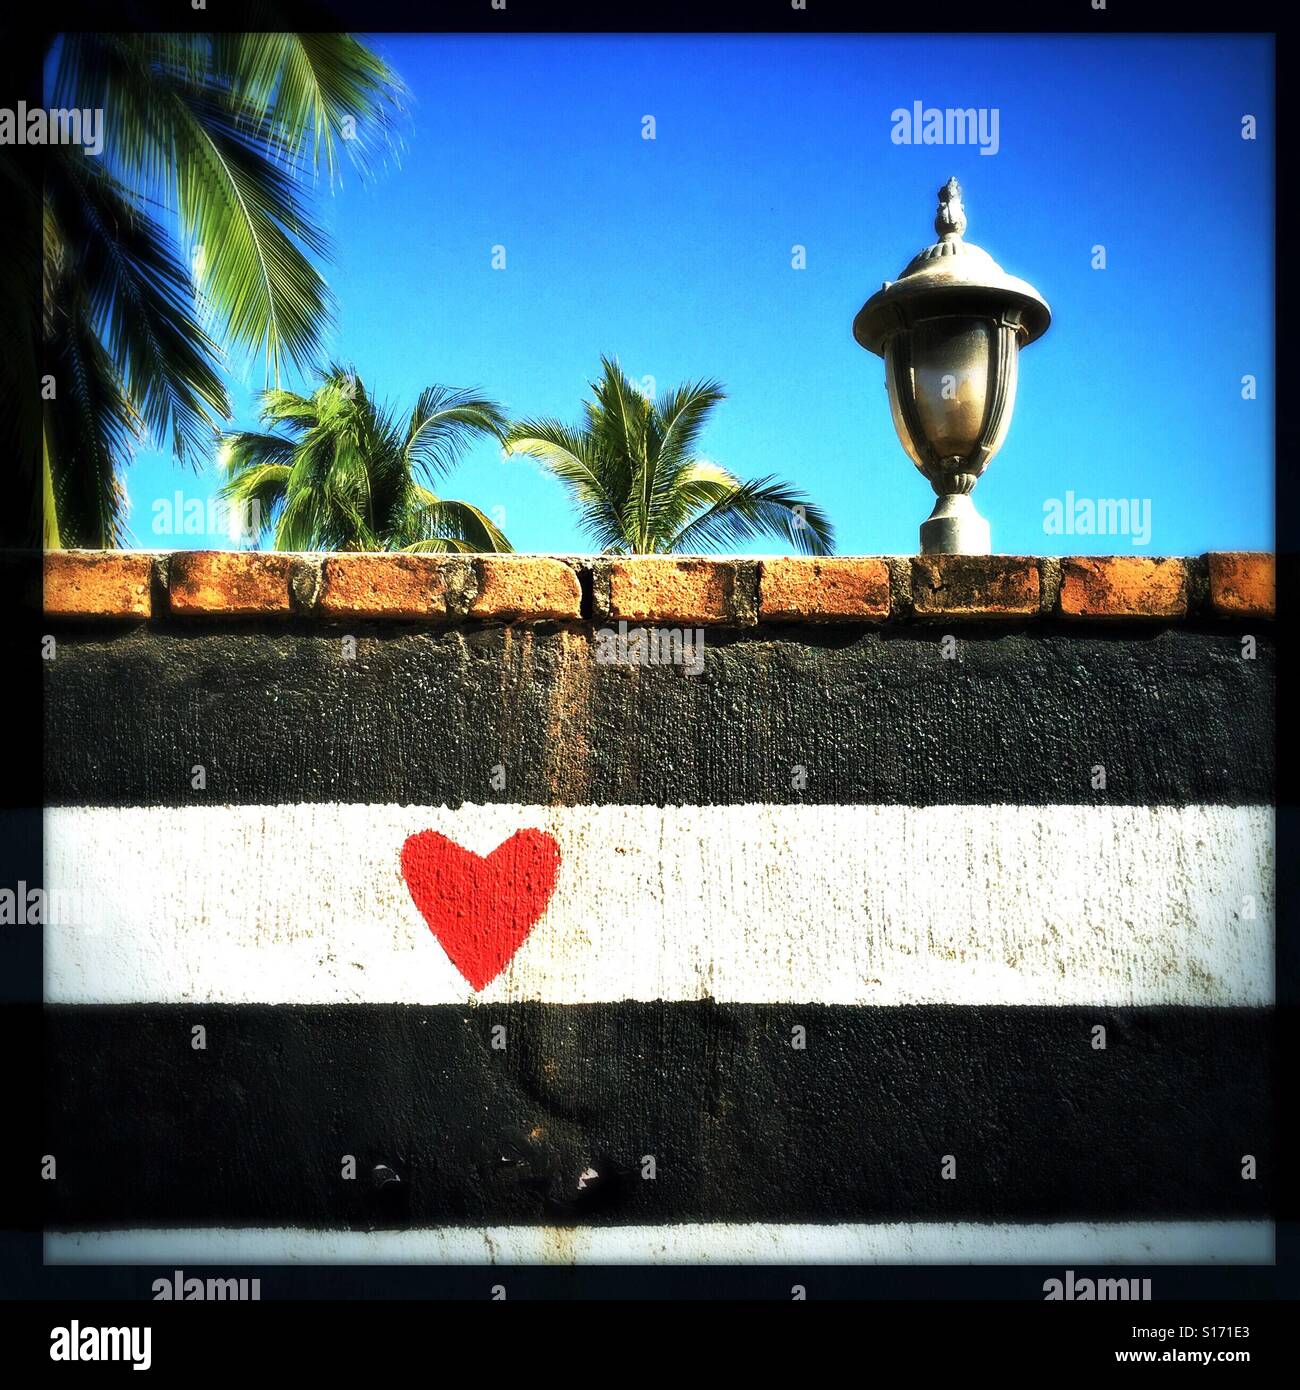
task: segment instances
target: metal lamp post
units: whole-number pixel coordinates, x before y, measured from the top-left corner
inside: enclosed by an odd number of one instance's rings
[[[884,358],[893,425],[906,451],[931,484],[938,499],[930,516],[920,527],[921,553],[988,554],[991,548],[989,523],[974,508],[971,492],[1006,436],[1014,406],[1019,350],[1045,333],[1052,317],[1047,303],[1029,283],[1006,274],[985,251],[963,240],[967,222],[955,177],[940,190],[935,226],[940,239],[913,258],[896,282],[888,282],[864,304],[853,322],[854,337],[861,346]]]

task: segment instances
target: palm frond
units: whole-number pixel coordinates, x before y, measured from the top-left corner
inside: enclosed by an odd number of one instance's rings
[[[50,310],[55,312],[63,283],[79,282],[94,325],[134,406],[154,441],[184,462],[195,463],[208,452],[220,419],[229,413],[229,403],[217,366],[220,351],[196,321],[188,270],[177,260],[163,230],[134,204],[126,189],[76,151],[55,146],[47,166],[46,196],[48,236],[56,242]]]
[[[539,460],[566,488],[579,513],[579,528],[599,550],[611,550],[623,544],[625,539],[621,514],[623,497],[610,492],[611,481],[616,488],[619,478],[611,478],[610,457],[598,455],[591,430],[572,429],[551,417],[517,421],[507,435],[507,454],[521,453]]]
[[[778,535],[793,545],[800,553],[823,556],[833,553],[834,529],[824,512],[802,493],[771,477],[744,482],[725,483],[715,478],[702,477],[683,486],[694,489],[700,501],[713,497],[701,512],[672,538],[669,548],[677,552],[696,550],[709,551],[742,544],[762,535]]]
[[[746,482],[722,467],[694,457],[700,435],[711,410],[726,397],[721,384],[709,378],[671,388],[652,402],[637,392],[614,358],[601,356],[601,375],[592,385],[592,399],[583,403],[583,424],[574,428],[550,418],[516,422],[508,435],[508,452],[522,452],[537,458],[566,487],[577,510],[580,529],[605,553],[656,553],[719,549],[765,535],[779,535],[805,554],[830,554],[834,530],[825,514],[802,493],[772,477]]]
[[[274,512],[274,544],[278,549],[510,551],[510,542],[485,514],[468,503],[439,498],[418,483],[416,471],[428,471],[425,462],[450,464],[473,437],[500,437],[506,423],[499,406],[479,395],[435,386],[423,392],[408,422],[400,427],[392,411],[376,402],[353,367],[333,362],[322,371],[310,398],[281,391],[263,393],[263,423],[286,426],[291,433],[233,432],[223,440],[221,462],[226,478],[222,496],[243,501],[268,503]]]
[[[304,251],[321,258],[329,253],[328,237],[308,217],[292,173],[265,155],[255,135],[247,132],[222,104],[191,92],[174,89],[165,93],[176,111],[178,132],[186,142],[177,164],[177,191],[183,238],[200,250],[196,279],[224,339],[263,355],[268,377],[278,381],[284,358],[303,367],[314,357],[334,314],[326,282]]]
[[[403,448],[408,465],[421,469],[430,478],[443,477],[452,470],[460,460],[466,447],[476,438],[489,438],[504,443],[509,423],[504,411],[496,403],[472,390],[460,390],[434,385],[423,390],[410,416]]]
[[[662,393],[650,413],[647,430],[647,455],[652,471],[647,484],[646,549],[662,549],[688,519],[693,503],[679,483],[695,465],[694,453],[700,433],[711,410],[726,397],[717,381],[705,380],[685,384]]]
[[[314,261],[328,254],[329,242],[304,200],[323,164],[333,184],[343,150],[363,173],[391,143],[405,93],[391,68],[352,36],[326,33],[162,34],[125,31],[63,33],[51,85],[54,106],[109,112],[102,155],[92,163],[75,148],[51,150],[44,323],[47,355],[69,373],[61,399],[44,410],[54,502],[71,508],[62,539],[98,535],[106,545],[119,534],[125,500],[119,473],[142,426],[180,457],[195,457],[228,407],[214,343],[264,357],[267,379],[277,385],[284,361],[302,365],[314,357],[331,319],[332,298]],[[292,428],[307,424],[285,411]]]
[[[64,36],[54,87],[64,105],[100,107],[114,113],[105,163],[144,196],[177,214],[183,243],[199,251],[194,274],[219,336],[235,347],[264,355],[269,377],[277,378],[284,358],[303,366],[314,355],[331,316],[332,300],[310,258],[328,254],[328,239],[307,211],[299,191],[311,183],[322,154],[332,179],[338,165],[335,142],[349,117],[360,140],[341,140],[360,166],[387,144],[402,97],[400,83],[380,59],[347,34],[184,35],[84,33]]]
[[[649,548],[651,497],[654,488],[655,462],[648,452],[648,439],[653,406],[632,384],[614,359],[601,355],[601,376],[593,385],[594,405],[587,410],[588,429],[593,439],[593,451],[601,461],[605,488],[613,503],[619,536],[635,552]]]
[[[125,540],[127,500],[119,479],[144,433],[143,423],[132,407],[121,378],[98,337],[83,296],[74,293],[61,305],[54,334],[46,342],[45,369],[58,384],[58,397],[44,403],[44,424],[51,480],[61,541],[67,547],[114,548]]]
[[[670,463],[690,456],[696,448],[699,434],[711,410],[727,398],[720,382],[712,379],[706,379],[665,390],[656,401],[652,421],[655,431],[655,443],[661,458]]]
[[[11,545],[40,547],[42,535],[57,542],[57,522],[50,500],[53,491],[37,480],[36,468],[40,467],[47,484],[50,480],[48,463],[36,464],[38,438],[43,432],[41,365],[43,328],[42,279],[42,168],[44,151],[6,145],[0,148],[0,206],[5,207],[5,255],[0,260],[0,322],[5,325],[4,345],[0,355],[0,447],[8,459],[16,493],[5,515],[5,532]]]
[[[365,174],[376,157],[395,148],[397,121],[407,96],[400,78],[382,59],[347,33],[253,33],[247,32],[212,35],[217,69],[227,73],[245,111],[256,126],[268,131],[270,140],[296,158],[309,158],[314,172],[324,163],[328,183],[335,184],[340,168],[340,141],[355,168]]]
[[[259,414],[264,422],[285,425],[296,431],[303,431],[316,423],[316,401],[312,398],[278,388],[273,388],[260,393],[258,405]]]
[[[513,548],[503,533],[484,513],[471,504],[460,501],[441,499],[417,485],[412,491],[411,528],[419,536],[399,548],[414,553],[449,551],[463,552],[511,553]]]

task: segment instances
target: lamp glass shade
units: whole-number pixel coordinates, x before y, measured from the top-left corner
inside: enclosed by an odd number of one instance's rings
[[[917,467],[942,491],[968,491],[1006,438],[1014,402],[1019,357],[1014,332],[991,318],[959,316],[924,319],[892,337],[886,345],[887,380],[892,419],[902,445]]]

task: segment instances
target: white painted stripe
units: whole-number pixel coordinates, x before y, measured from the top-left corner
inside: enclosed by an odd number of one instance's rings
[[[346,1002],[461,1003],[476,997],[421,918],[400,875],[399,856],[406,836],[430,828],[483,855],[524,826],[547,830],[558,842],[561,862],[551,903],[508,967],[477,998],[578,1003],[634,999],[911,1004],[1265,1005],[1273,1002],[1273,811],[1266,807],[896,806],[539,807],[469,806],[460,809],[320,804],[264,807],[51,809],[46,816],[46,881],[65,920],[46,928],[46,997],[52,1002]]]
[[[531,1265],[564,1264],[760,1265],[765,1264],[973,1264],[1042,1265],[1274,1264],[1274,1225],[1270,1222],[1214,1222],[1206,1221],[1031,1224],[931,1223],[808,1225],[708,1223],[671,1226],[435,1228],[367,1232],[282,1228],[188,1228],[46,1233],[46,1264],[158,1265],[170,1270],[186,1265],[377,1264]]]

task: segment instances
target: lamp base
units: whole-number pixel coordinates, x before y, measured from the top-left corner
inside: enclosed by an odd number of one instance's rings
[[[931,515],[920,527],[921,554],[955,554],[986,555],[991,553],[991,532],[989,522],[978,513],[969,494],[946,494],[938,497]]]

